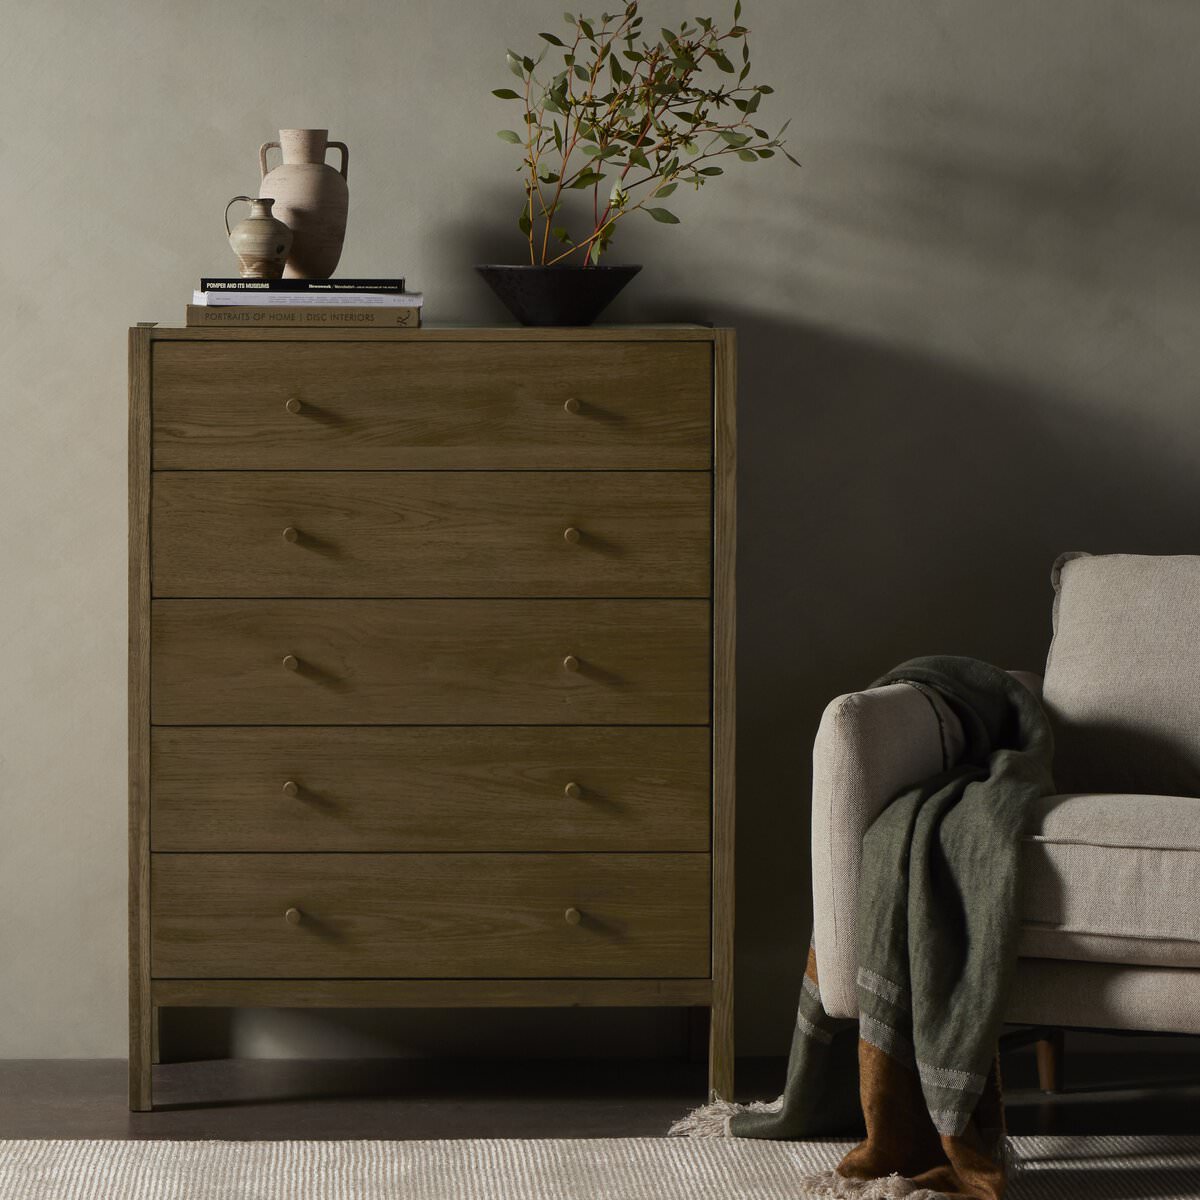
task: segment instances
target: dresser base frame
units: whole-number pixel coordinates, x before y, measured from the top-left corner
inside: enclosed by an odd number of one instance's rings
[[[711,979],[290,979],[268,980],[218,979],[158,979],[150,984],[145,1026],[152,1031],[152,1044],[139,1063],[131,1060],[130,1085],[131,1107],[136,1111],[152,1110],[152,1065],[159,1061],[158,1033],[159,1013],[163,1007],[396,1008],[674,1007],[711,1009],[709,1044],[709,1094],[731,1095],[733,1072],[731,1022],[716,1010]]]

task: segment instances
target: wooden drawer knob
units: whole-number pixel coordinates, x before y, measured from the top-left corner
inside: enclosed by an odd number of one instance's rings
[[[581,411],[581,405],[578,399],[572,397],[564,400],[563,408],[566,413],[574,415]]]
[[[286,410],[292,414],[298,414],[302,412],[303,408],[303,403],[294,397],[288,399],[285,404]]]
[[[298,658],[292,654],[288,654],[283,657],[282,662],[283,667],[290,671],[297,671],[300,664]]]
[[[564,914],[564,919],[567,924],[572,926],[576,926],[580,924],[582,920],[582,913],[576,907],[569,907]]]
[[[287,780],[282,787],[282,793],[289,797],[295,798],[299,795],[300,789],[298,784],[292,780]]]
[[[566,784],[564,788],[564,794],[566,798],[574,800],[582,798],[582,789],[578,783],[571,781]]]
[[[579,671],[581,666],[580,661],[576,656],[567,654],[562,661],[563,668],[568,672],[575,673]]]
[[[295,907],[289,907],[284,914],[285,921],[292,925],[298,925],[302,920],[303,915],[299,909]]]
[[[300,537],[299,530],[294,527],[288,526],[282,532],[282,537],[286,542],[294,544],[298,542]]]
[[[563,537],[565,541],[572,544],[576,544],[580,542],[582,535],[580,530],[573,526],[568,526],[563,533]]]

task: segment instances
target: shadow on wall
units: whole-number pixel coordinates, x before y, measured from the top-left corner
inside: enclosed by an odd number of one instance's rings
[[[815,328],[728,309],[716,319],[739,330],[739,620],[738,971],[739,1043],[746,1054],[776,1051],[788,1041],[810,925],[808,824],[811,743],[822,708],[834,695],[866,685],[893,665],[921,653],[967,653],[1010,667],[1041,669],[1050,639],[1050,564],[1061,550],[1194,552],[1200,544],[1191,449],[1181,443],[1171,461],[1135,409],[1124,417],[1092,411],[951,366]]]

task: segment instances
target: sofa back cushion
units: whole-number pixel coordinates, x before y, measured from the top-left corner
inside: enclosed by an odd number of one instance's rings
[[[1060,792],[1118,792],[1200,796],[1200,556],[1093,555],[1074,553],[1061,556],[1054,568],[1054,635],[1046,667],[1043,700],[1056,734],[1055,781]]]

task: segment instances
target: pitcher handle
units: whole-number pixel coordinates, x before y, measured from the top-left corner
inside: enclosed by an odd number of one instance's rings
[[[268,172],[266,157],[267,151],[272,148],[281,148],[279,142],[275,141],[269,141],[261,145],[259,151],[259,156],[261,176],[264,180]]]
[[[227,235],[231,235],[231,230],[228,219],[228,211],[234,202],[245,201],[253,204],[253,198],[247,196],[241,195],[235,197],[228,202],[225,212],[225,222],[227,231]]]
[[[336,141],[328,141],[327,148],[335,148],[340,150],[342,159],[341,163],[340,172],[343,178],[348,180],[347,169],[348,171],[348,147],[344,142]]]

